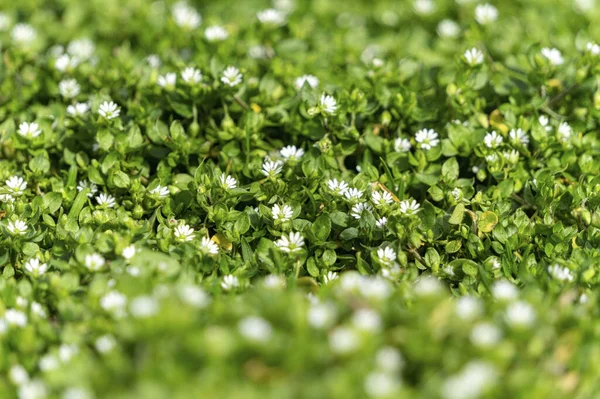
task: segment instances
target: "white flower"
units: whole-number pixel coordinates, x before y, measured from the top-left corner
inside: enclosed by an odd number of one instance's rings
[[[30,43],[34,41],[37,37],[37,33],[35,29],[31,25],[23,23],[19,23],[14,26],[11,32],[11,36],[12,40],[21,45],[25,45]]]
[[[48,395],[48,391],[45,384],[41,381],[36,379],[31,381],[27,382],[19,387],[18,394],[19,399],[45,399]]]
[[[83,38],[81,39],[77,39],[72,41],[68,44],[67,51],[70,55],[79,59],[84,60],[91,58],[94,53],[95,49],[95,45],[94,45],[93,41],[87,38]]]
[[[353,326],[363,331],[375,332],[381,329],[382,322],[379,314],[375,311],[371,309],[359,309],[353,314],[352,321]]]
[[[562,267],[558,264],[554,264],[548,268],[548,271],[553,278],[560,281],[567,281],[572,282],[574,279],[573,273],[570,269],[566,267]]]
[[[44,274],[47,270],[48,268],[47,264],[43,263],[41,263],[39,259],[35,258],[31,258],[33,259],[30,259],[26,262],[24,267],[27,272],[34,275],[35,276],[40,276]]]
[[[177,26],[187,29],[192,30],[196,28],[200,25],[202,20],[200,15],[194,8],[190,7],[187,3],[183,1],[179,1],[172,6],[172,11],[173,18]]]
[[[263,279],[263,286],[269,289],[278,289],[282,288],[286,286],[286,282],[284,278],[284,277],[278,275],[270,274]]]
[[[470,66],[474,66],[482,64],[484,60],[484,55],[482,51],[474,47],[473,48],[466,50],[464,54],[465,59]]]
[[[31,312],[35,314],[42,318],[46,318],[47,316],[47,314],[40,303],[36,302],[32,302],[31,307]]]
[[[210,255],[217,255],[219,252],[219,248],[217,244],[209,238],[207,237],[203,237],[200,244],[200,250],[204,253]]]
[[[290,253],[296,252],[301,250],[304,245],[304,239],[302,235],[298,232],[292,232],[287,236],[283,235],[280,239],[275,242],[275,245],[281,250],[285,252]]]
[[[375,360],[378,369],[384,372],[389,373],[396,373],[402,368],[404,364],[404,360],[400,352],[394,347],[387,346],[378,350]]]
[[[9,194],[0,194],[0,202],[11,203],[15,201],[14,197]]]
[[[238,322],[238,329],[241,335],[246,339],[253,342],[262,343],[266,342],[270,340],[272,335],[272,328],[270,324],[264,319],[260,317],[247,317]]]
[[[60,81],[59,86],[59,91],[62,97],[69,99],[76,97],[80,92],[80,86],[75,79],[68,79]]]
[[[286,17],[285,13],[276,9],[271,8],[267,9],[257,12],[257,19],[263,24],[268,25],[272,25],[276,26],[285,23]]]
[[[288,205],[278,206],[280,205],[276,204],[272,207],[272,210],[271,210],[274,221],[285,222],[291,220],[292,216],[293,216],[293,212],[292,208]]]
[[[337,272],[330,271],[329,270],[327,274],[323,276],[323,281],[325,284],[329,284],[331,282],[335,280],[339,277]]]
[[[483,313],[483,306],[480,300],[471,296],[463,296],[458,298],[455,304],[455,312],[460,319],[467,320],[471,320],[479,316]]]
[[[548,132],[552,130],[552,128],[549,124],[549,118],[545,115],[540,115],[538,119],[538,121],[543,128]]]
[[[425,296],[436,295],[442,290],[442,286],[438,279],[432,276],[423,276],[418,279],[414,285],[414,293],[420,296]]]
[[[418,212],[420,208],[420,204],[415,200],[414,199],[412,200],[404,200],[400,202],[400,212],[405,215],[409,216],[414,215]]]
[[[5,181],[6,186],[9,190],[11,193],[11,195],[18,196],[22,195],[24,192],[27,186],[27,182],[21,177],[15,176],[11,176],[10,178]]]
[[[38,363],[38,367],[43,371],[48,372],[46,371],[51,371],[56,369],[60,366],[59,361],[57,357],[51,354],[47,354],[40,358],[40,359]]]
[[[87,195],[90,199],[97,191],[97,186],[95,183],[89,182],[86,180],[82,180],[78,182],[77,188],[78,192],[80,192],[85,189],[87,188],[90,190]]]
[[[487,148],[495,148],[501,145],[503,141],[503,137],[497,134],[496,131],[492,131],[491,133],[487,133],[484,138],[484,142]]]
[[[529,144],[529,138],[527,134],[520,128],[516,129],[512,129],[509,133],[509,137],[512,142],[526,146]]]
[[[24,235],[28,228],[26,223],[20,219],[16,219],[18,220],[8,222],[7,227],[7,229],[11,234],[16,235]]]
[[[420,129],[415,135],[415,140],[420,144],[420,148],[427,150],[437,146],[439,144],[438,133],[431,129]]]
[[[63,344],[59,347],[58,354],[59,352],[59,357],[62,362],[67,362],[74,356],[79,352],[79,347],[75,344],[67,345],[69,344]]]
[[[295,79],[295,86],[297,90],[300,90],[306,83],[311,88],[317,88],[320,82],[318,78],[314,76],[309,74],[305,74]]]
[[[68,70],[73,69],[78,65],[79,65],[80,61],[78,58],[69,56],[68,54],[60,54],[56,59],[54,65],[55,69],[61,72],[64,72]]]
[[[548,48],[546,47],[541,49],[541,53],[553,66],[557,66],[563,64],[564,60],[562,54],[558,49],[554,48]]]
[[[592,42],[588,42],[586,46],[586,51],[590,54],[594,56],[600,55],[600,46],[597,44]]]
[[[502,152],[502,155],[509,164],[515,164],[518,162],[520,155],[518,151],[514,149],[510,151],[506,151]]]
[[[585,13],[590,11],[594,9],[596,5],[596,0],[574,0],[574,8],[580,13]]]
[[[400,385],[398,378],[391,374],[378,371],[374,371],[367,375],[364,382],[364,389],[369,397],[378,398],[386,398],[393,397],[393,395]]]
[[[7,309],[4,314],[4,319],[8,325],[12,325],[20,327],[25,327],[27,324],[27,318],[26,314],[18,310],[14,309]]]
[[[412,145],[409,139],[405,138],[396,138],[394,142],[394,149],[396,152],[400,152],[404,153],[409,151],[412,147]]]
[[[489,162],[492,163],[498,161],[499,158],[497,154],[493,153],[493,154],[488,155],[484,158]]]
[[[182,71],[181,76],[184,82],[190,85],[194,85],[199,83],[202,80],[203,76],[200,70],[197,69],[192,67],[187,67]]]
[[[146,57],[146,61],[150,67],[154,69],[158,69],[161,65],[162,64],[160,58],[155,54],[151,54]]]
[[[274,55],[274,51],[272,48],[264,46],[256,45],[251,47],[248,50],[248,54],[251,58],[256,59],[266,59],[271,57]]]
[[[440,37],[445,38],[456,38],[460,33],[460,28],[457,23],[453,21],[448,19],[443,19],[445,20],[440,21],[437,27],[437,32]]]
[[[413,6],[416,13],[422,15],[429,15],[433,13],[436,9],[436,6],[433,0],[414,0]]]
[[[320,96],[319,105],[321,112],[322,112],[326,114],[334,114],[337,109],[337,102],[334,97],[331,96],[324,93]]]
[[[183,242],[185,242],[193,240],[194,236],[194,232],[193,228],[186,224],[182,224],[184,225],[177,226],[174,230],[174,235],[177,240]]]
[[[42,132],[42,131],[37,123],[33,122],[31,123],[23,122],[19,125],[18,134],[26,138],[35,138],[39,136]]]
[[[470,339],[472,343],[476,346],[485,348],[489,348],[495,346],[500,340],[502,336],[502,332],[496,327],[490,323],[484,322],[475,325],[472,330],[470,335]]]
[[[158,76],[157,83],[160,87],[167,89],[171,89],[175,87],[176,83],[177,76],[176,73],[167,73],[163,75]]]
[[[379,248],[377,251],[377,255],[381,263],[382,263],[386,265],[392,265],[396,260],[397,255],[395,251],[390,247],[387,247],[383,248]]]
[[[207,40],[207,41],[212,42],[222,41],[227,39],[229,35],[226,29],[225,28],[221,26],[215,25],[216,26],[211,26],[206,28],[204,33]]]
[[[133,316],[137,318],[143,318],[150,317],[156,314],[159,309],[159,305],[157,300],[149,296],[138,296],[132,300],[129,306],[130,311]]]
[[[272,178],[276,176],[281,173],[283,165],[280,161],[273,161],[266,159],[263,164],[261,172],[266,176]]]
[[[82,116],[86,114],[89,110],[90,108],[88,104],[86,103],[76,103],[68,106],[66,110],[68,114],[74,117],[78,116]]]
[[[0,13],[0,31],[6,31],[8,28],[11,22],[10,17],[4,13]]]
[[[356,219],[360,219],[364,211],[370,212],[373,210],[372,209],[371,205],[366,202],[360,202],[355,204],[354,204],[351,210],[351,216],[355,218]]]
[[[238,183],[237,180],[229,175],[226,175],[222,174],[219,178],[220,184],[223,189],[228,190],[236,188]]]
[[[19,365],[15,365],[10,368],[9,373],[10,380],[16,385],[21,385],[27,383],[29,380],[29,376],[27,371],[23,366]]]
[[[134,256],[136,252],[136,248],[135,245],[131,244],[132,245],[129,245],[122,250],[121,255],[124,259],[129,260]]]
[[[322,329],[328,327],[334,323],[336,315],[336,310],[335,306],[331,303],[318,303],[318,302],[311,305],[308,310],[307,315],[307,320],[310,326],[316,329]]]
[[[569,140],[570,137],[572,133],[572,129],[568,123],[566,122],[561,122],[557,130],[557,135],[560,141],[564,142]]]
[[[495,299],[501,301],[510,301],[515,299],[518,295],[518,290],[516,286],[509,282],[505,280],[501,280],[494,283],[492,287],[492,294]]]
[[[350,188],[352,189],[347,189],[344,191],[344,195],[348,200],[352,201],[356,201],[362,199],[364,193],[360,190],[356,188]]]
[[[224,290],[228,291],[239,286],[239,281],[237,277],[232,275],[224,275],[222,283],[221,281],[221,286]]]
[[[116,118],[120,115],[120,108],[117,104],[113,102],[109,102],[105,101],[100,106],[98,112],[101,116],[108,120]]]
[[[376,227],[380,229],[382,229],[386,226],[388,221],[386,217],[381,217],[381,218],[376,220]]]
[[[393,196],[388,192],[386,191],[381,192],[377,191],[373,191],[372,194],[372,202],[377,206],[384,206],[393,202],[394,202]]]
[[[358,336],[352,329],[344,327],[338,327],[332,331],[329,336],[329,345],[332,352],[339,354],[346,354],[351,352],[355,350],[358,346],[360,342]]]
[[[96,198],[97,204],[101,207],[108,208],[112,208],[116,205],[116,201],[114,197],[111,195],[104,193],[100,193]]]
[[[535,321],[536,315],[535,311],[531,305],[526,302],[522,301],[518,301],[512,303],[508,305],[505,315],[505,319],[508,325],[512,327],[528,327]]]
[[[208,305],[211,301],[209,295],[201,288],[197,286],[189,284],[187,284],[178,288],[178,295],[181,300],[185,303],[196,308],[202,308]]]
[[[150,194],[159,198],[164,198],[168,196],[170,192],[169,191],[168,187],[159,185],[156,186],[156,187],[149,191],[149,195]]]
[[[92,393],[88,390],[84,388],[78,387],[68,387],[63,393],[62,398],[60,399],[93,399],[93,397]]]
[[[328,182],[328,188],[336,194],[339,195],[345,195],[348,189],[349,188],[347,183],[343,181],[338,181],[338,180],[334,178],[335,179],[330,179]],[[361,195],[362,197],[362,192]]]
[[[497,377],[497,373],[493,365],[480,361],[471,361],[457,374],[447,379],[443,384],[441,388],[442,399],[477,399],[484,393],[486,388],[494,383]]]
[[[223,74],[221,78],[221,82],[226,85],[232,87],[236,86],[242,82],[243,75],[240,73],[239,69],[233,66],[228,66],[223,72]]]
[[[287,161],[290,160],[299,160],[304,154],[304,150],[293,145],[289,145],[282,148],[280,151],[281,156]]]
[[[85,266],[92,271],[98,271],[103,268],[105,264],[105,260],[100,254],[96,253],[92,253],[85,256]]]
[[[478,5],[475,9],[475,19],[479,24],[484,25],[489,24],[497,20],[498,16],[498,12],[497,8],[491,5],[486,3],[487,4]]]

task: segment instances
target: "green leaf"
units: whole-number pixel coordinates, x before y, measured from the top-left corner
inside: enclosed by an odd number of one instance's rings
[[[329,215],[323,214],[318,217],[312,225],[312,229],[313,233],[317,239],[321,241],[325,241],[329,235],[331,230],[331,221]]]
[[[459,167],[456,158],[449,158],[442,166],[442,175],[446,182],[453,182],[458,178],[459,174]]]
[[[445,251],[450,254],[458,252],[462,246],[462,241],[460,240],[455,240],[448,242],[445,246]]]
[[[48,213],[53,213],[57,211],[60,207],[62,203],[62,196],[60,193],[56,192],[51,192],[46,194],[43,197],[43,204],[45,211],[46,209]]]
[[[448,221],[451,224],[457,225],[461,223],[463,219],[465,211],[465,206],[461,203],[459,203],[455,208],[451,216]]]
[[[130,180],[128,176],[124,172],[120,171],[116,171],[113,175],[113,182],[117,187],[122,188],[128,188],[130,184]]]
[[[482,213],[479,217],[477,224],[479,231],[486,232],[491,232],[494,228],[498,222],[498,217],[493,211],[487,211]]]
[[[317,265],[314,257],[310,257],[307,261],[306,266],[307,266],[307,270],[312,277],[317,277],[320,275],[320,271]]]
[[[39,155],[35,157],[29,162],[29,166],[32,171],[37,174],[44,174],[48,172],[50,168],[50,163],[47,157],[43,155]]]

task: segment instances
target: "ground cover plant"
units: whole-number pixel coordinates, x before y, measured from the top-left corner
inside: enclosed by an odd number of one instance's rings
[[[93,398],[594,398],[600,386],[600,328],[598,297],[600,248],[600,143],[598,138],[600,55],[600,10],[592,0],[546,0],[486,2],[474,0],[357,1],[268,1],[1,0],[0,17],[0,398]]]

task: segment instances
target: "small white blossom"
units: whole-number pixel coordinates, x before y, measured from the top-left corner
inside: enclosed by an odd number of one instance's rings
[[[46,372],[51,371],[57,369],[60,365],[59,361],[57,357],[51,354],[47,354],[40,358],[40,359],[38,363],[38,366],[42,371]]]
[[[347,189],[344,191],[344,195],[348,200],[353,201],[357,201],[363,198],[364,192],[356,188],[349,188],[351,189]]]
[[[105,260],[100,254],[96,253],[92,253],[85,256],[85,266],[92,271],[98,271],[102,269],[103,268],[105,264]]]
[[[269,289],[278,289],[283,288],[286,286],[286,282],[284,278],[284,277],[278,275],[270,274],[265,277],[263,281],[263,286]]]
[[[109,102],[105,101],[100,106],[98,112],[101,116],[108,120],[116,118],[120,115],[120,108],[117,104],[113,102]]]
[[[146,61],[150,67],[154,69],[158,69],[161,65],[162,64],[160,58],[155,54],[151,54],[146,57]]]
[[[276,26],[284,24],[286,19],[286,14],[283,12],[276,9],[271,8],[267,9],[257,12],[257,19],[263,24]]]
[[[210,255],[217,255],[219,252],[219,248],[217,244],[209,238],[207,237],[203,237],[200,244],[200,250],[204,253]]]
[[[518,328],[521,327],[528,327],[532,325],[535,320],[536,316],[535,311],[531,305],[526,302],[522,301],[518,301],[510,304],[508,306],[505,313],[505,320],[509,326]]]
[[[193,240],[194,236],[194,230],[189,225],[185,224],[178,226],[174,229],[174,235],[177,240],[183,242],[187,242]]]
[[[492,23],[496,21],[498,17],[498,12],[497,8],[487,3],[479,5],[475,8],[475,19],[479,24],[484,25]]]
[[[304,150],[293,145],[289,145],[282,148],[280,151],[281,156],[287,161],[290,160],[299,160],[304,154]]]
[[[13,28],[11,32],[11,36],[12,40],[21,45],[26,45],[32,42],[36,39],[37,35],[37,31],[30,25],[25,23],[17,23]]]
[[[414,291],[416,295],[423,296],[429,296],[438,294],[442,290],[442,286],[438,279],[432,276],[421,276],[416,282],[414,286]]]
[[[337,102],[334,97],[323,93],[320,98],[319,103],[319,107],[321,111],[322,112],[326,114],[334,114],[337,109]]]
[[[90,198],[98,191],[97,186],[95,183],[89,182],[86,180],[82,180],[78,182],[77,188],[78,192],[80,192],[85,189],[87,188],[90,190],[87,195]]]
[[[19,126],[18,133],[22,136],[29,139],[38,137],[42,132],[42,131],[37,123],[33,122],[32,123],[22,122]]]
[[[558,264],[554,264],[548,268],[548,271],[553,278],[560,281],[566,281],[571,282],[575,279],[574,278],[572,271],[568,268],[566,267],[562,267]]]
[[[47,264],[43,263],[41,263],[39,259],[35,258],[32,258],[27,261],[24,266],[25,270],[29,273],[37,277],[42,275],[46,272],[48,268]]]
[[[48,390],[46,386],[42,381],[36,379],[27,382],[19,387],[18,394],[19,399],[43,399],[47,398],[48,394]]]
[[[211,26],[206,28],[204,32],[207,41],[212,42],[216,42],[225,40],[228,38],[229,34],[225,28],[221,26],[215,25],[216,26]]]
[[[92,40],[85,38],[80,38],[82,39],[77,39],[70,42],[67,47],[67,52],[72,56],[82,60],[86,60],[90,59],[93,55],[95,50],[95,46]]]
[[[68,387],[63,393],[63,394],[61,399],[93,399],[93,394],[88,390],[84,388],[78,387]]]
[[[515,164],[519,161],[520,155],[518,151],[514,149],[510,151],[506,151],[502,152],[502,155],[506,161],[510,164]]]
[[[354,204],[351,210],[351,216],[355,218],[356,219],[360,219],[365,211],[369,212],[373,211],[371,205],[366,202],[360,202],[355,204]]]
[[[549,124],[549,118],[545,115],[540,115],[538,119],[538,121],[543,128],[548,132],[552,130],[552,128]]]
[[[434,147],[436,147],[439,143],[438,133],[431,129],[420,129],[415,135],[415,140],[419,143],[421,148],[425,150],[429,150]]]
[[[465,59],[470,66],[474,66],[482,64],[484,60],[484,55],[482,51],[474,47],[465,51],[464,55]]]
[[[226,175],[222,174],[219,178],[220,186],[226,190],[228,190],[236,188],[238,183],[236,179],[229,175]]]
[[[492,294],[495,299],[501,301],[510,301],[516,299],[518,295],[519,291],[515,285],[505,280],[501,280],[494,283],[492,287]]]
[[[6,14],[4,13],[0,13],[0,31],[5,31],[9,28],[11,21],[10,17]]]
[[[455,305],[455,311],[458,317],[464,320],[471,320],[479,316],[483,313],[483,306],[480,300],[471,296],[464,296],[457,299]]]
[[[59,82],[59,92],[63,98],[70,99],[76,97],[80,92],[80,86],[75,79],[66,79]]]
[[[396,152],[400,152],[404,153],[409,151],[412,147],[412,145],[409,139],[405,138],[396,138],[394,142],[394,149]]]
[[[269,341],[272,335],[272,328],[270,324],[264,319],[260,317],[247,317],[238,322],[238,330],[243,337],[248,340],[254,342],[259,343],[263,343]]]
[[[86,114],[89,110],[90,108],[88,104],[87,103],[83,103],[79,102],[81,103],[76,103],[72,105],[69,105],[66,110],[68,114],[74,117],[78,116],[82,116]]]
[[[372,194],[372,202],[377,206],[384,206],[390,204],[394,202],[393,196],[388,192],[386,191],[381,192],[379,191],[373,191]]]
[[[111,195],[104,193],[100,193],[96,198],[97,204],[101,207],[108,208],[112,208],[116,205],[116,201],[114,197]]]
[[[134,256],[136,252],[136,248],[135,245],[131,244],[130,244],[122,250],[121,255],[124,259],[129,260]]]
[[[8,190],[9,190],[11,195],[15,196],[19,196],[23,194],[27,186],[27,182],[21,177],[15,176],[11,176],[10,178],[5,181],[6,186]]]
[[[177,76],[176,73],[167,73],[163,75],[158,76],[157,83],[160,87],[167,89],[171,89],[175,87],[176,83]]]
[[[386,247],[384,248],[379,248],[377,251],[377,255],[379,259],[380,262],[388,266],[394,264],[396,261],[397,254],[396,254],[395,250],[390,247]]]
[[[329,284],[331,282],[335,280],[339,277],[337,272],[329,271],[328,271],[326,275],[323,276],[323,280],[325,284]]]
[[[414,0],[413,5],[414,9],[417,14],[424,15],[429,15],[436,11],[436,6],[433,0]]]
[[[16,219],[18,220],[8,222],[7,227],[8,230],[11,234],[16,235],[24,235],[28,228],[26,223],[20,219]]]
[[[291,232],[288,236],[284,235],[278,240],[274,244],[281,250],[285,252],[290,253],[296,252],[301,250],[304,245],[304,239],[302,235],[298,232]]]
[[[248,54],[251,58],[256,59],[265,59],[270,58],[274,56],[274,50],[271,48],[266,46],[256,45],[255,46],[251,46],[248,50]]]
[[[187,67],[182,71],[181,76],[184,82],[190,85],[196,85],[202,80],[203,76],[200,70],[197,69],[192,67]]]
[[[420,204],[415,200],[414,199],[412,200],[404,200],[400,202],[400,212],[405,215],[409,216],[414,215],[418,212],[420,208]]]
[[[387,398],[392,397],[400,385],[399,379],[392,374],[378,371],[374,371],[367,375],[364,382],[364,389],[368,396],[374,398]]]
[[[271,213],[272,211],[272,216],[275,221],[284,222],[290,221],[293,215],[293,211],[292,208],[288,205],[278,206],[280,205],[276,204],[272,207]]]
[[[305,74],[295,79],[295,86],[297,90],[299,90],[307,83],[309,87],[314,89],[318,87],[320,82],[318,78],[314,76],[309,74]]]
[[[517,144],[521,144],[525,146],[529,145],[529,136],[520,128],[516,129],[512,129],[509,133],[509,137],[512,142]]]
[[[232,87],[236,86],[242,82],[243,75],[240,73],[239,69],[233,66],[228,66],[223,72],[223,74],[221,78],[221,82],[226,85]]]
[[[14,309],[7,309],[4,314],[4,319],[8,325],[12,325],[20,327],[26,327],[28,319],[26,314],[18,310]]]
[[[445,38],[457,38],[460,33],[460,28],[458,24],[454,21],[447,19],[443,19],[445,20],[440,21],[437,27],[437,32],[440,37]]]
[[[571,136],[572,132],[572,129],[570,125],[566,122],[561,122],[557,130],[557,135],[560,141],[565,142],[569,140]]]
[[[334,178],[335,179],[330,179],[328,182],[328,188],[336,194],[339,195],[345,195],[345,194],[349,188],[348,184],[346,182],[342,181],[338,181],[338,180]]]
[[[196,308],[203,308],[209,304],[211,300],[208,294],[201,288],[194,285],[189,284],[181,286],[178,290],[178,295],[181,300],[185,303]]]
[[[495,346],[499,342],[502,337],[502,332],[498,328],[491,324],[486,322],[484,322],[475,325],[471,331],[470,338],[471,342],[476,346],[484,348],[489,348]]]
[[[158,185],[156,187],[149,191],[150,194],[159,198],[164,198],[168,196],[170,192],[169,191],[168,187],[164,186]]]
[[[224,275],[222,283],[221,281],[221,286],[224,290],[228,291],[233,289],[239,287],[239,281],[237,277],[232,275]]]
[[[376,332],[381,329],[382,323],[380,315],[375,311],[371,309],[359,309],[353,314],[352,318],[352,322],[353,326],[362,331]]]
[[[388,220],[386,217],[382,217],[378,219],[377,219],[375,223],[377,228],[382,229],[387,225]]]
[[[597,44],[592,42],[588,42],[586,45],[586,51],[590,54],[594,56],[596,56],[600,55],[600,46]]]
[[[65,71],[74,69],[80,62],[79,58],[69,56],[68,54],[60,54],[56,59],[54,63],[54,68],[60,72],[65,72]]]
[[[138,296],[132,300],[129,306],[130,311],[133,316],[137,318],[145,318],[150,317],[154,315],[158,312],[159,308],[159,304],[157,300],[149,296]]]
[[[37,315],[41,318],[46,318],[47,316],[47,314],[40,303],[36,302],[32,302],[31,307],[31,312]]]
[[[554,66],[563,65],[564,61],[562,54],[558,49],[554,48],[548,48],[546,47],[541,49],[541,54]]]
[[[24,384],[28,382],[29,380],[29,375],[27,371],[23,366],[19,365],[15,365],[10,368],[9,373],[9,377],[12,382],[16,385],[19,386]]]
[[[326,328],[332,325],[335,320],[336,316],[336,310],[335,306],[331,303],[320,303],[318,302],[311,305],[308,310],[307,315],[308,324],[312,327],[316,329],[321,329]]]
[[[457,374],[447,379],[442,386],[441,393],[443,399],[476,399],[482,396],[488,386],[492,385],[497,380],[497,372],[493,365],[480,361],[471,361]]]
[[[202,19],[199,13],[193,8],[183,1],[179,1],[172,6],[172,12],[173,18],[176,24],[180,27],[190,30],[196,29],[202,23]]]
[[[339,354],[346,354],[352,352],[359,346],[360,342],[358,335],[350,328],[342,327],[338,327],[331,332],[329,336],[329,345],[332,352]]]
[[[266,159],[263,164],[261,172],[266,176],[272,178],[276,176],[281,173],[283,165],[280,161],[273,161]]]
[[[484,142],[487,148],[496,148],[501,145],[503,141],[503,137],[502,136],[497,134],[496,131],[492,131],[491,133],[487,133],[484,138]]]

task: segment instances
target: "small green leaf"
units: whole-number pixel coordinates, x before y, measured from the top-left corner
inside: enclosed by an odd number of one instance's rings
[[[491,232],[494,228],[498,222],[498,217],[493,211],[487,211],[482,213],[479,217],[477,224],[478,229],[483,232]]]
[[[465,206],[461,203],[459,203],[455,208],[451,216],[448,221],[451,224],[457,225],[461,223],[463,219],[465,211]]]
[[[312,226],[313,233],[317,239],[321,241],[325,241],[329,235],[331,230],[331,221],[329,215],[323,214],[316,219]]]

